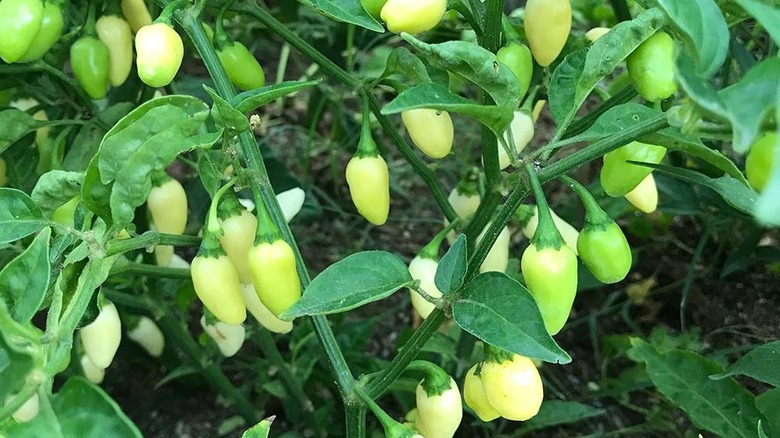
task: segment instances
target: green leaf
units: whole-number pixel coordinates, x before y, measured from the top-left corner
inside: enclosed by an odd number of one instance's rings
[[[430,108],[463,114],[473,118],[486,126],[500,139],[504,138],[502,134],[509,126],[513,118],[513,107],[506,106],[502,107],[490,105],[479,105],[472,101],[451,93],[444,87],[431,83],[424,83],[403,91],[382,109],[382,113],[387,115],[399,113],[408,110],[419,108]]]
[[[204,102],[194,97],[173,95],[153,99],[140,106],[117,123],[104,137],[99,150],[88,166],[82,189],[82,199],[85,205],[108,223],[123,228],[133,220],[135,209],[145,201],[151,189],[151,173],[163,170],[181,153],[190,149],[210,147],[221,137],[221,132],[205,133],[205,121],[209,114],[209,108]]]
[[[385,298],[400,288],[411,286],[414,282],[404,261],[395,255],[384,251],[364,251],[349,256],[328,267],[311,282],[304,292],[302,298],[279,317],[285,320],[289,320],[306,315],[320,315],[343,312]]]
[[[743,154],[748,151],[750,147],[762,134],[761,129],[764,122],[772,113],[778,100],[778,77],[780,77],[780,58],[773,57],[763,61],[750,69],[740,81],[720,91],[720,96],[728,112],[729,118],[732,124],[733,134],[732,146],[737,153]]]
[[[591,45],[570,54],[558,66],[553,73],[549,88],[549,103],[554,120],[558,126],[567,126],[590,93],[603,78],[613,72],[615,68],[643,42],[664,25],[663,14],[655,7],[644,12],[632,20],[619,23],[606,34]]]
[[[34,233],[49,225],[49,221],[43,218],[41,210],[35,204],[31,198],[23,192],[15,189],[5,188],[0,188],[0,244],[15,241]]]
[[[451,41],[435,44],[427,44],[404,32],[402,37],[424,55],[427,62],[435,68],[448,71],[474,83],[487,92],[499,107],[509,107],[512,111],[516,106],[519,96],[519,84],[513,72],[506,66],[498,62],[495,54],[472,42],[460,41]]]
[[[127,102],[120,102],[102,111],[81,128],[71,144],[67,152],[63,161],[63,166],[65,170],[82,172],[86,169],[91,159],[98,151],[101,140],[109,128],[113,126],[120,120],[134,109],[134,104]]]
[[[242,132],[249,131],[250,127],[249,122],[246,115],[232,106],[228,101],[224,99],[213,89],[205,85],[202,86],[212,99],[214,103],[212,110],[212,114],[216,122],[224,128],[229,137],[233,137]]]
[[[263,420],[259,423],[247,430],[243,433],[241,438],[267,438],[270,432],[270,428],[275,418],[276,417],[272,416]]]
[[[693,58],[697,60],[697,72],[705,78],[709,78],[717,72],[723,63],[728,53],[730,34],[723,15],[714,0],[656,0],[659,6],[674,25],[680,35]]]
[[[73,172],[58,170],[52,170],[42,175],[37,182],[31,194],[32,199],[40,208],[42,212],[46,217],[50,217],[55,210],[81,193],[81,188],[85,174],[82,172]]]
[[[142,434],[112,398],[98,386],[93,384],[81,376],[75,376],[68,379],[57,394],[51,395],[51,404],[53,415],[39,415],[27,423],[21,423],[8,428],[8,435],[17,438],[35,438],[45,436],[51,436],[51,431],[56,430],[61,431],[61,436],[68,437],[100,437],[123,438],[141,438]]]
[[[756,397],[756,405],[759,410],[767,420],[763,425],[764,430],[770,431],[770,436],[775,437],[780,437],[780,388],[775,388],[766,391],[760,395]]]
[[[776,44],[780,46],[780,9],[760,2],[756,0],[737,0],[735,1],[754,17],[763,27],[769,34]]]
[[[0,153],[4,152],[5,150],[31,132],[35,130],[39,123],[33,116],[23,111],[16,109],[5,109],[0,112],[0,124],[3,128],[0,131]]]
[[[413,54],[405,47],[401,46],[393,49],[390,53],[387,59],[385,69],[382,78],[387,78],[396,74],[403,75],[413,82],[418,84],[432,81],[425,66],[421,59]]]
[[[717,178],[711,178],[696,171],[670,166],[636,162],[631,161],[631,163],[651,167],[658,173],[665,174],[686,181],[710,188],[720,195],[726,202],[734,208],[748,215],[752,215],[754,206],[758,197],[757,193],[738,180],[732,177],[727,175]]]
[[[733,379],[713,380],[708,376],[722,372],[722,368],[714,362],[690,351],[673,350],[667,353],[661,353],[649,344],[639,339],[633,339],[628,355],[633,361],[645,363],[646,371],[656,387],[666,398],[686,412],[694,424],[719,436],[730,437],[754,438],[756,433],[756,425],[761,416],[756,407],[754,397]]]
[[[17,322],[24,323],[30,321],[39,309],[49,285],[51,270],[49,254],[49,241],[51,234],[51,229],[47,226],[36,237],[28,248],[4,267],[0,273],[0,297],[6,304],[12,316]]]
[[[9,404],[8,397],[30,386],[36,387],[41,381],[31,378],[31,374],[35,372],[41,372],[45,356],[40,341],[43,333],[29,323],[21,324],[14,320],[5,305],[4,300],[0,300],[0,379],[3,383],[0,387],[0,407]],[[27,400],[19,400],[18,406]],[[4,417],[0,414],[0,425]]]
[[[463,298],[456,301],[451,305],[454,319],[461,328],[487,343],[517,354],[553,363],[571,363],[571,357],[557,345],[547,332],[537,304],[532,295],[522,284],[502,273],[496,272],[486,272],[475,277],[464,287]]]
[[[300,90],[314,86],[321,82],[317,80],[315,81],[290,81],[263,87],[261,88],[243,92],[232,98],[230,102],[239,112],[245,114],[254,110],[285,95],[293,93]]]
[[[581,420],[605,414],[606,410],[592,407],[592,406],[572,401],[549,400],[544,402],[541,406],[538,414],[529,420],[523,423],[518,432],[524,434],[533,431],[553,426],[575,423]]]
[[[452,245],[440,260],[435,274],[434,281],[437,288],[444,294],[452,293],[460,289],[464,282],[467,271],[468,265],[466,238],[464,234],[460,234]]]
[[[360,0],[299,0],[299,2],[334,20],[346,23],[354,24],[372,31],[380,33],[384,33],[384,27],[368,14],[362,6]]]
[[[736,375],[744,375],[763,382],[767,383],[776,387],[780,387],[780,340],[761,345],[755,348],[746,354],[733,364],[723,373],[711,376],[714,379],[721,379]]]

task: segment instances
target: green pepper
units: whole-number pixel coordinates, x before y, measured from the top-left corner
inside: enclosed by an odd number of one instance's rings
[[[641,44],[626,60],[628,72],[639,94],[649,101],[655,101],[668,98],[677,91],[674,69],[674,40],[664,32],[657,32]]]
[[[17,62],[29,62],[39,59],[45,55],[48,51],[57,41],[61,37],[64,26],[64,18],[60,6],[52,2],[46,2],[44,9],[40,28],[32,42],[27,50]]]
[[[29,49],[40,29],[44,13],[44,3],[40,0],[0,0],[0,57],[7,63],[17,62]]]
[[[101,99],[106,96],[109,80],[110,58],[109,49],[102,41],[92,36],[84,36],[75,42],[71,47],[70,51],[71,65],[75,76],[81,86],[90,98],[94,99]]]
[[[774,162],[775,149],[777,146],[778,137],[776,133],[772,133],[766,135],[757,141],[751,148],[746,158],[745,169],[748,180],[755,190],[761,192],[768,182]]]
[[[604,157],[604,163],[600,175],[601,186],[609,196],[616,197],[625,195],[633,189],[648,175],[652,172],[652,168],[640,165],[628,163],[628,161],[644,162],[654,164],[659,164],[667,152],[665,147],[642,143],[635,141],[608,153]]]
[[[243,43],[235,41],[231,41],[223,44],[219,49],[217,53],[220,60],[227,73],[229,79],[235,86],[242,90],[250,90],[263,87],[265,84],[265,77],[263,69],[257,60]]]
[[[531,52],[529,48],[523,44],[511,43],[497,51],[496,55],[499,62],[509,67],[516,77],[520,85],[520,90],[518,99],[522,99],[526,94],[530,85],[533,73],[533,62]]]

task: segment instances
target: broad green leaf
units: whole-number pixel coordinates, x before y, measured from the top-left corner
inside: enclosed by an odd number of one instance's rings
[[[31,194],[32,200],[38,205],[45,216],[50,217],[55,210],[81,193],[81,187],[85,176],[83,172],[73,172],[58,170],[52,170],[42,175],[39,179]]]
[[[748,215],[752,215],[754,206],[758,197],[757,193],[738,180],[732,177],[727,175],[717,178],[711,178],[698,172],[692,170],[663,165],[656,165],[648,163],[643,163],[633,162],[631,163],[652,167],[655,172],[665,174],[686,181],[710,188],[720,195],[726,202],[734,208]]]
[[[657,4],[663,11],[682,37],[684,42],[690,53],[697,61],[697,72],[705,78],[709,78],[717,72],[723,63],[728,53],[730,36],[724,17],[714,0],[656,0]]]
[[[603,415],[607,410],[601,409],[577,402],[571,401],[550,400],[544,402],[541,406],[538,414],[529,420],[523,423],[518,432],[525,434],[529,432],[549,427],[554,426],[574,423],[591,417]]]
[[[259,423],[247,430],[243,433],[241,438],[267,438],[270,432],[270,428],[275,418],[273,416],[263,420]]]
[[[382,114],[393,114],[417,108],[430,108],[463,114],[473,118],[486,126],[500,139],[504,138],[502,134],[510,124],[513,118],[513,107],[506,106],[480,105],[450,92],[444,87],[431,83],[425,83],[405,90],[382,109]]]
[[[759,410],[767,420],[763,425],[764,430],[770,431],[770,436],[775,437],[780,437],[780,388],[775,388],[766,391],[760,395],[756,397],[756,405]]]
[[[739,4],[757,20],[769,34],[774,41],[776,45],[780,45],[780,9],[763,3],[756,0],[735,0]]]
[[[780,165],[776,164],[780,162],[780,135],[778,136],[778,142],[775,146],[774,151],[773,164],[770,177],[768,182],[756,204],[754,214],[758,222],[765,224],[776,226],[780,226],[780,202],[777,201],[780,199]],[[780,120],[780,82],[778,82],[777,104],[775,108],[775,114],[776,120]],[[780,134],[780,125],[777,130],[779,135]]]
[[[400,74],[406,77],[413,82],[418,84],[432,81],[423,62],[417,56],[413,54],[404,46],[394,48],[388,57],[382,78],[387,78],[396,74]]]
[[[51,396],[51,405],[54,415],[39,415],[27,423],[21,423],[8,428],[8,435],[17,438],[35,438],[45,436],[51,436],[51,431],[59,429],[64,437],[101,437],[124,438],[141,438],[142,434],[114,400],[98,386],[90,382],[85,377],[75,376],[67,380],[58,393]]]
[[[134,104],[127,102],[121,102],[102,111],[80,129],[67,151],[63,161],[63,166],[65,170],[82,172],[86,169],[91,159],[98,151],[101,140],[109,128],[113,126],[121,119],[129,113],[135,108]]]
[[[752,144],[762,135],[761,128],[765,120],[772,114],[778,99],[778,79],[780,75],[780,58],[773,57],[763,61],[750,69],[740,81],[720,91],[719,94],[728,112],[732,126],[733,134],[732,146],[737,153],[743,154],[747,152]]]
[[[460,289],[464,282],[467,271],[468,263],[466,239],[465,234],[460,234],[452,245],[441,259],[438,265],[434,280],[437,288],[444,294],[452,293]]]
[[[733,364],[723,373],[712,376],[715,379],[721,379],[736,375],[744,375],[763,382],[767,383],[776,387],[780,387],[780,340],[761,345],[755,348],[746,354]]]
[[[23,252],[0,270],[0,298],[4,301],[14,320],[21,323],[29,322],[39,309],[49,285],[51,270],[49,251],[49,241],[51,234],[51,229],[47,226],[36,237],[30,245]]]
[[[443,43],[431,44],[423,42],[408,34],[404,33],[402,37],[424,55],[427,62],[435,68],[448,71],[476,84],[488,93],[499,107],[509,107],[512,111],[516,106],[519,96],[519,84],[513,72],[506,66],[498,62],[495,54],[481,47],[475,43],[463,41],[448,41]]]
[[[5,109],[0,112],[0,124],[3,128],[0,131],[0,154],[12,145],[31,132],[35,130],[39,123],[33,116],[23,111],[16,109]]]
[[[392,253],[380,251],[364,251],[349,256],[328,267],[311,282],[304,292],[302,298],[279,317],[287,320],[306,315],[320,315],[343,312],[385,298],[401,288],[411,286],[414,282],[404,261]]]
[[[632,347],[628,352],[628,357],[637,362],[643,362],[647,373],[656,387],[667,399],[687,413],[694,424],[719,436],[728,437],[754,438],[756,434],[756,425],[761,415],[756,407],[754,397],[733,379],[713,380],[708,376],[722,372],[722,368],[714,362],[690,351],[673,350],[666,353],[661,353],[648,343],[638,339],[632,339]]]
[[[552,363],[569,363],[572,359],[548,334],[536,302],[531,294],[522,284],[502,273],[496,272],[486,272],[473,278],[464,288],[463,297],[452,304],[453,318],[461,328],[487,343],[501,348],[510,352]]]
[[[0,412],[4,405],[9,404],[8,397],[17,394],[28,385],[37,386],[37,382],[29,377],[32,372],[39,373],[44,361],[44,352],[40,344],[43,333],[29,323],[21,324],[14,320],[5,305],[4,300],[0,300],[0,382],[4,382],[0,387]],[[17,400],[16,406],[20,406],[25,400]],[[0,425],[4,416],[0,415]],[[4,412],[9,415],[14,412]]]
[[[716,91],[710,87],[707,81],[697,74],[692,60],[688,57],[681,53],[676,59],[675,68],[675,76],[680,87],[691,100],[695,103],[697,108],[705,114],[713,118],[725,121],[729,121],[729,117],[728,112],[722,100]]]
[[[384,27],[368,14],[362,6],[360,0],[299,0],[299,2],[334,20],[359,26],[375,32],[384,33]]]
[[[212,110],[212,115],[217,123],[222,126],[231,138],[242,132],[249,131],[250,127],[248,119],[246,115],[232,106],[228,101],[223,98],[213,89],[205,85],[203,87],[212,99],[214,103]]]
[[[29,196],[23,192],[15,189],[5,188],[0,188],[0,244],[15,241],[38,231],[49,225],[49,221],[43,218],[42,212]]]
[[[550,109],[557,126],[567,126],[580,107],[598,83],[611,72],[644,41],[655,33],[664,23],[663,15],[657,8],[651,8],[632,20],[619,23],[611,30],[588,47],[579,50],[567,56],[554,71],[551,80],[549,97]]]
[[[320,83],[320,81],[290,81],[243,92],[232,98],[230,102],[238,111],[244,114],[251,112],[260,107],[281,97],[299,90],[314,86]]]
[[[681,133],[677,128],[670,127],[642,137],[639,141],[663,146],[672,150],[676,150],[701,159],[720,169],[725,173],[748,185],[747,181],[742,173],[735,163],[719,151],[705,146],[699,138]],[[637,103],[630,102],[611,108],[599,117],[593,125],[584,132],[574,137],[567,139],[565,143],[588,142],[598,141],[643,121],[656,117],[660,112]]]

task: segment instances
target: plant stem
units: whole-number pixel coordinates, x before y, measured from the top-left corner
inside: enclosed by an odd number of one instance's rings
[[[109,242],[106,249],[106,256],[121,254],[130,251],[149,247],[155,245],[192,246],[200,246],[201,238],[196,236],[169,234],[161,233],[153,231],[147,231],[139,236],[127,239],[119,239]]]
[[[188,269],[166,267],[149,264],[133,262],[118,262],[112,269],[110,273],[111,276],[115,276],[125,274],[137,274],[149,276],[169,278],[190,279],[191,275]]]
[[[624,21],[628,21],[632,19],[626,0],[610,0],[612,7],[616,17],[619,22]]]

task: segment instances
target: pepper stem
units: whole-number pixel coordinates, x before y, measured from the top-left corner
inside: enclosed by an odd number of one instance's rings
[[[540,183],[532,164],[528,163],[525,167],[528,174],[533,190],[536,199],[539,218],[539,224],[535,233],[532,239],[532,244],[536,246],[538,250],[546,248],[560,249],[564,242],[560,233],[555,225]]]
[[[366,405],[372,412],[382,425],[386,437],[401,438],[409,437],[413,435],[408,429],[388,415],[365,391],[360,385],[356,385],[353,389],[355,393],[361,398]]]
[[[417,255],[422,258],[431,259],[438,261],[440,256],[438,256],[440,245],[447,234],[459,224],[460,219],[456,219],[454,222],[450,223],[435,235],[433,239],[424,247],[419,251]]]
[[[188,5],[188,1],[184,0],[177,0],[167,5],[164,9],[163,9],[158,17],[153,23],[164,23],[172,27],[172,16],[175,11],[184,7]]]
[[[220,10],[216,18],[215,25],[215,29],[213,41],[215,47],[218,51],[222,50],[226,46],[231,45],[233,42],[232,38],[225,32],[224,27],[224,16],[228,9],[235,2],[232,0],[226,3]]]
[[[269,243],[275,242],[277,240],[281,239],[280,231],[272,219],[266,205],[262,202],[256,203],[256,214],[258,221],[258,225],[256,233],[255,242],[256,245],[264,242]]]
[[[486,343],[484,346],[484,353],[485,361],[493,363],[501,363],[505,362],[512,361],[514,354],[498,347]]]
[[[236,183],[236,179],[232,179],[220,188],[215,194],[211,204],[207,218],[206,228],[204,235],[204,239],[210,234],[217,237],[221,236],[223,232],[218,220],[218,206],[222,197]]]
[[[357,151],[355,155],[358,157],[373,157],[378,155],[378,148],[376,143],[373,138],[370,123],[370,106],[367,92],[361,93],[362,101],[362,110],[361,133]]]
[[[441,394],[450,389],[451,385],[451,377],[440,367],[428,361],[414,360],[408,365],[407,370],[419,371],[425,373],[425,378],[421,381],[421,385],[429,397],[436,396]]]
[[[567,175],[562,175],[558,179],[575,191],[580,198],[585,208],[586,212],[584,228],[601,228],[614,222],[610,216],[603,210],[589,191],[580,183]]]
[[[87,16],[86,21],[84,27],[84,32],[85,36],[96,37],[96,16],[97,0],[92,0],[89,4]]]

